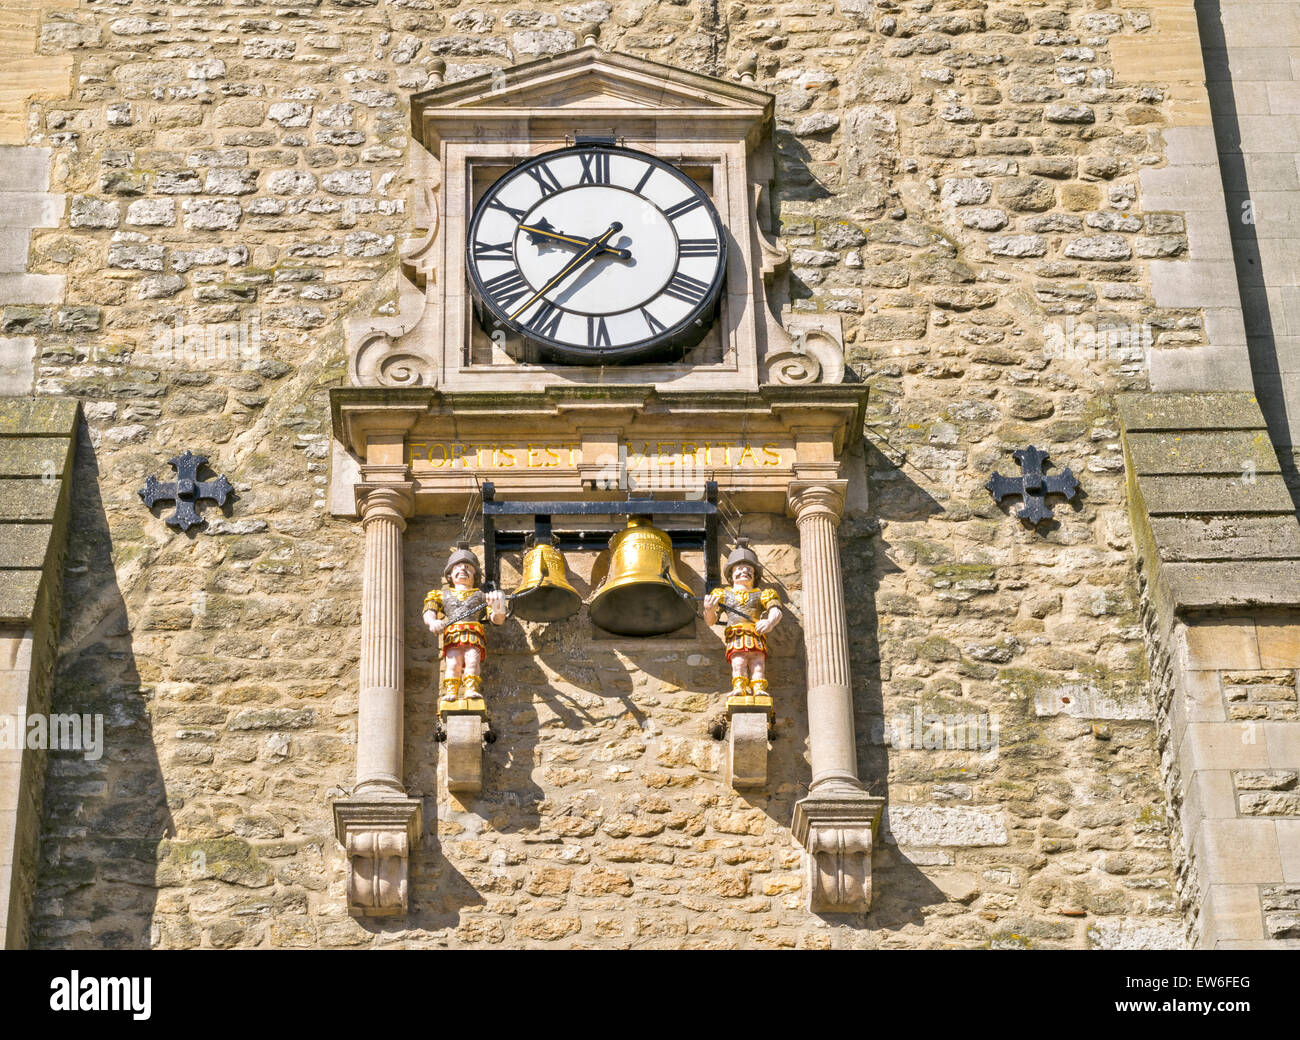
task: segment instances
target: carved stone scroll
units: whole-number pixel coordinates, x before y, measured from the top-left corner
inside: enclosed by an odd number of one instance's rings
[[[351,320],[348,324],[349,354],[348,372],[350,383],[355,386],[435,386],[438,382],[438,361],[432,354],[424,350],[417,338],[403,339],[423,318],[426,305],[426,294],[399,274],[399,298],[398,315],[391,317],[369,317]]]
[[[399,251],[401,271],[398,275],[398,313],[391,317],[369,316],[348,320],[349,359],[348,366],[349,380],[353,386],[429,387],[438,385],[438,359],[417,337],[407,337],[424,318],[429,296],[438,279],[434,261],[437,254],[435,247],[441,228],[436,179],[429,179],[421,188],[417,209],[429,226],[423,235],[405,240]]]
[[[793,826],[794,837],[804,846],[809,910],[815,913],[866,913],[872,900],[871,860],[875,833],[883,808],[884,800],[866,795],[859,791],[844,791],[820,795],[811,795],[796,804]]]
[[[396,799],[352,800],[336,802],[334,806],[336,832],[347,856],[347,901],[349,913],[354,916],[389,916],[407,913],[409,906],[409,855],[421,832],[421,802],[417,799]]]
[[[766,382],[781,385],[797,385],[813,383],[843,383],[846,370],[844,358],[841,323],[838,315],[818,314],[799,314],[788,311],[783,312],[782,322],[768,321],[768,347],[764,368]]]

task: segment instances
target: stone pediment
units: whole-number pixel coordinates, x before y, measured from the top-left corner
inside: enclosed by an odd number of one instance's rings
[[[425,91],[412,96],[412,123],[417,137],[432,151],[437,138],[444,134],[434,123],[471,121],[479,125],[495,116],[505,120],[518,120],[522,111],[534,114],[549,112],[591,115],[605,111],[627,116],[639,110],[660,115],[666,112],[697,117],[732,117],[760,125],[772,117],[773,97],[763,90],[635,57],[604,51],[594,45]]]

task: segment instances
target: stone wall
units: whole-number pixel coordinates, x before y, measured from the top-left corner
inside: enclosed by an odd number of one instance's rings
[[[69,471],[80,418],[76,401],[37,402],[27,398],[0,397],[0,949],[24,948],[29,941],[31,909],[36,886],[44,781],[50,749],[81,743],[80,719],[76,731],[60,722],[56,730],[49,717],[60,638],[60,606],[72,495]]]
[[[81,397],[92,433],[76,476],[95,491],[76,501],[56,708],[104,711],[112,721],[104,760],[52,762],[34,943],[41,946],[458,944],[1122,946],[1181,942],[1143,649],[1113,392],[1146,387],[1143,348],[1185,348],[1203,342],[1199,311],[1156,308],[1148,291],[1150,259],[1180,257],[1187,244],[1181,215],[1137,209],[1137,172],[1164,161],[1161,128],[1170,114],[1160,81],[1115,85],[1110,44],[1152,31],[1145,12],[1080,3],[696,5],[644,2],[537,5],[393,2],[230,7],[136,2],[48,12],[40,29],[43,53],[73,60],[73,95],[32,105],[33,143],[53,148],[51,190],[70,196],[61,227],[33,234],[29,270],[68,277],[64,306],[5,308],[0,334],[38,336],[37,393]],[[757,52],[757,84],[778,95],[776,212],[796,308],[842,314],[852,369],[874,387],[867,430],[872,515],[846,521],[841,541],[854,625],[860,773],[889,803],[871,916],[831,925],[806,916],[789,811],[805,780],[794,643],[778,658],[783,724],[769,796],[740,799],[719,776],[720,750],[700,729],[723,683],[714,639],[638,647],[595,640],[579,620],[536,635],[502,632],[492,658],[501,697],[483,800],[463,807],[437,797],[431,712],[432,642],[418,628],[417,606],[458,524],[420,518],[408,530],[408,786],[424,795],[430,831],[415,857],[416,913],[404,926],[375,928],[342,916],[342,863],[327,804],[350,783],[355,725],[360,528],[327,514],[328,387],[343,381],[343,316],[394,308],[398,241],[410,228],[406,99],[413,90],[570,47],[585,21],[599,22],[601,45],[721,76]],[[240,491],[229,514],[188,538],[142,508],[134,490],[185,446],[204,452]],[[1079,474],[1085,495],[1038,535],[996,508],[981,485],[1030,442]],[[915,710],[998,721],[998,753],[885,746]],[[797,594],[790,524],[753,517],[760,554]],[[199,326],[236,356],[227,363],[177,343],[176,326]]]

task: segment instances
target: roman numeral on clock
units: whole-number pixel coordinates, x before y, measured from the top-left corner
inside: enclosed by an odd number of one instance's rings
[[[483,282],[483,288],[487,293],[503,310],[509,308],[512,303],[528,294],[531,290],[531,286],[519,271],[515,269]]]
[[[508,214],[517,223],[522,222],[525,216],[525,210],[519,209],[509,206],[502,202],[499,196],[493,196],[488,203],[488,208],[500,210]]]
[[[582,165],[582,172],[579,184],[610,184],[610,155],[602,150],[586,153],[580,153],[579,158]]]
[[[712,257],[719,254],[719,244],[717,240],[709,238],[703,239],[680,239],[679,244],[679,255],[683,257],[694,256]]]
[[[688,198],[663,211],[670,220],[675,220],[679,217],[702,205],[703,201],[702,197],[697,195],[693,195]]]
[[[545,198],[551,194],[562,189],[562,185],[545,163],[525,168],[526,172],[536,182],[540,189],[542,198]],[[519,219],[523,219],[521,214]]]
[[[505,260],[509,261],[514,259],[513,242],[491,244],[476,239],[473,246],[473,255],[476,260]]]
[[[666,326],[660,322],[643,306],[640,311],[650,331],[651,335],[657,335],[666,331]]]
[[[677,271],[664,289],[662,294],[690,303],[697,303],[707,295],[709,288],[709,283],[696,279]]]
[[[613,346],[604,316],[588,316],[588,345],[596,348]]]
[[[526,327],[533,333],[550,338],[555,339],[560,322],[565,312],[554,304],[544,298],[539,301],[540,305],[534,313],[533,317],[525,322]]]

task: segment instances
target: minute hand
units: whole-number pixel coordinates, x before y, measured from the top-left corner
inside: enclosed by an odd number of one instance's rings
[[[527,225],[520,225],[518,230],[523,231],[533,236],[539,236],[568,244],[585,246],[589,245],[589,240],[582,238],[561,233],[543,228],[534,227]],[[631,258],[631,250],[605,245],[599,251],[613,255],[620,259],[626,260]]]
[[[587,248],[580,253],[544,286],[510,316],[510,320],[514,320],[547,292],[571,273],[591,259],[603,246],[608,239],[622,229],[622,224],[616,221],[601,235],[589,241]]]

